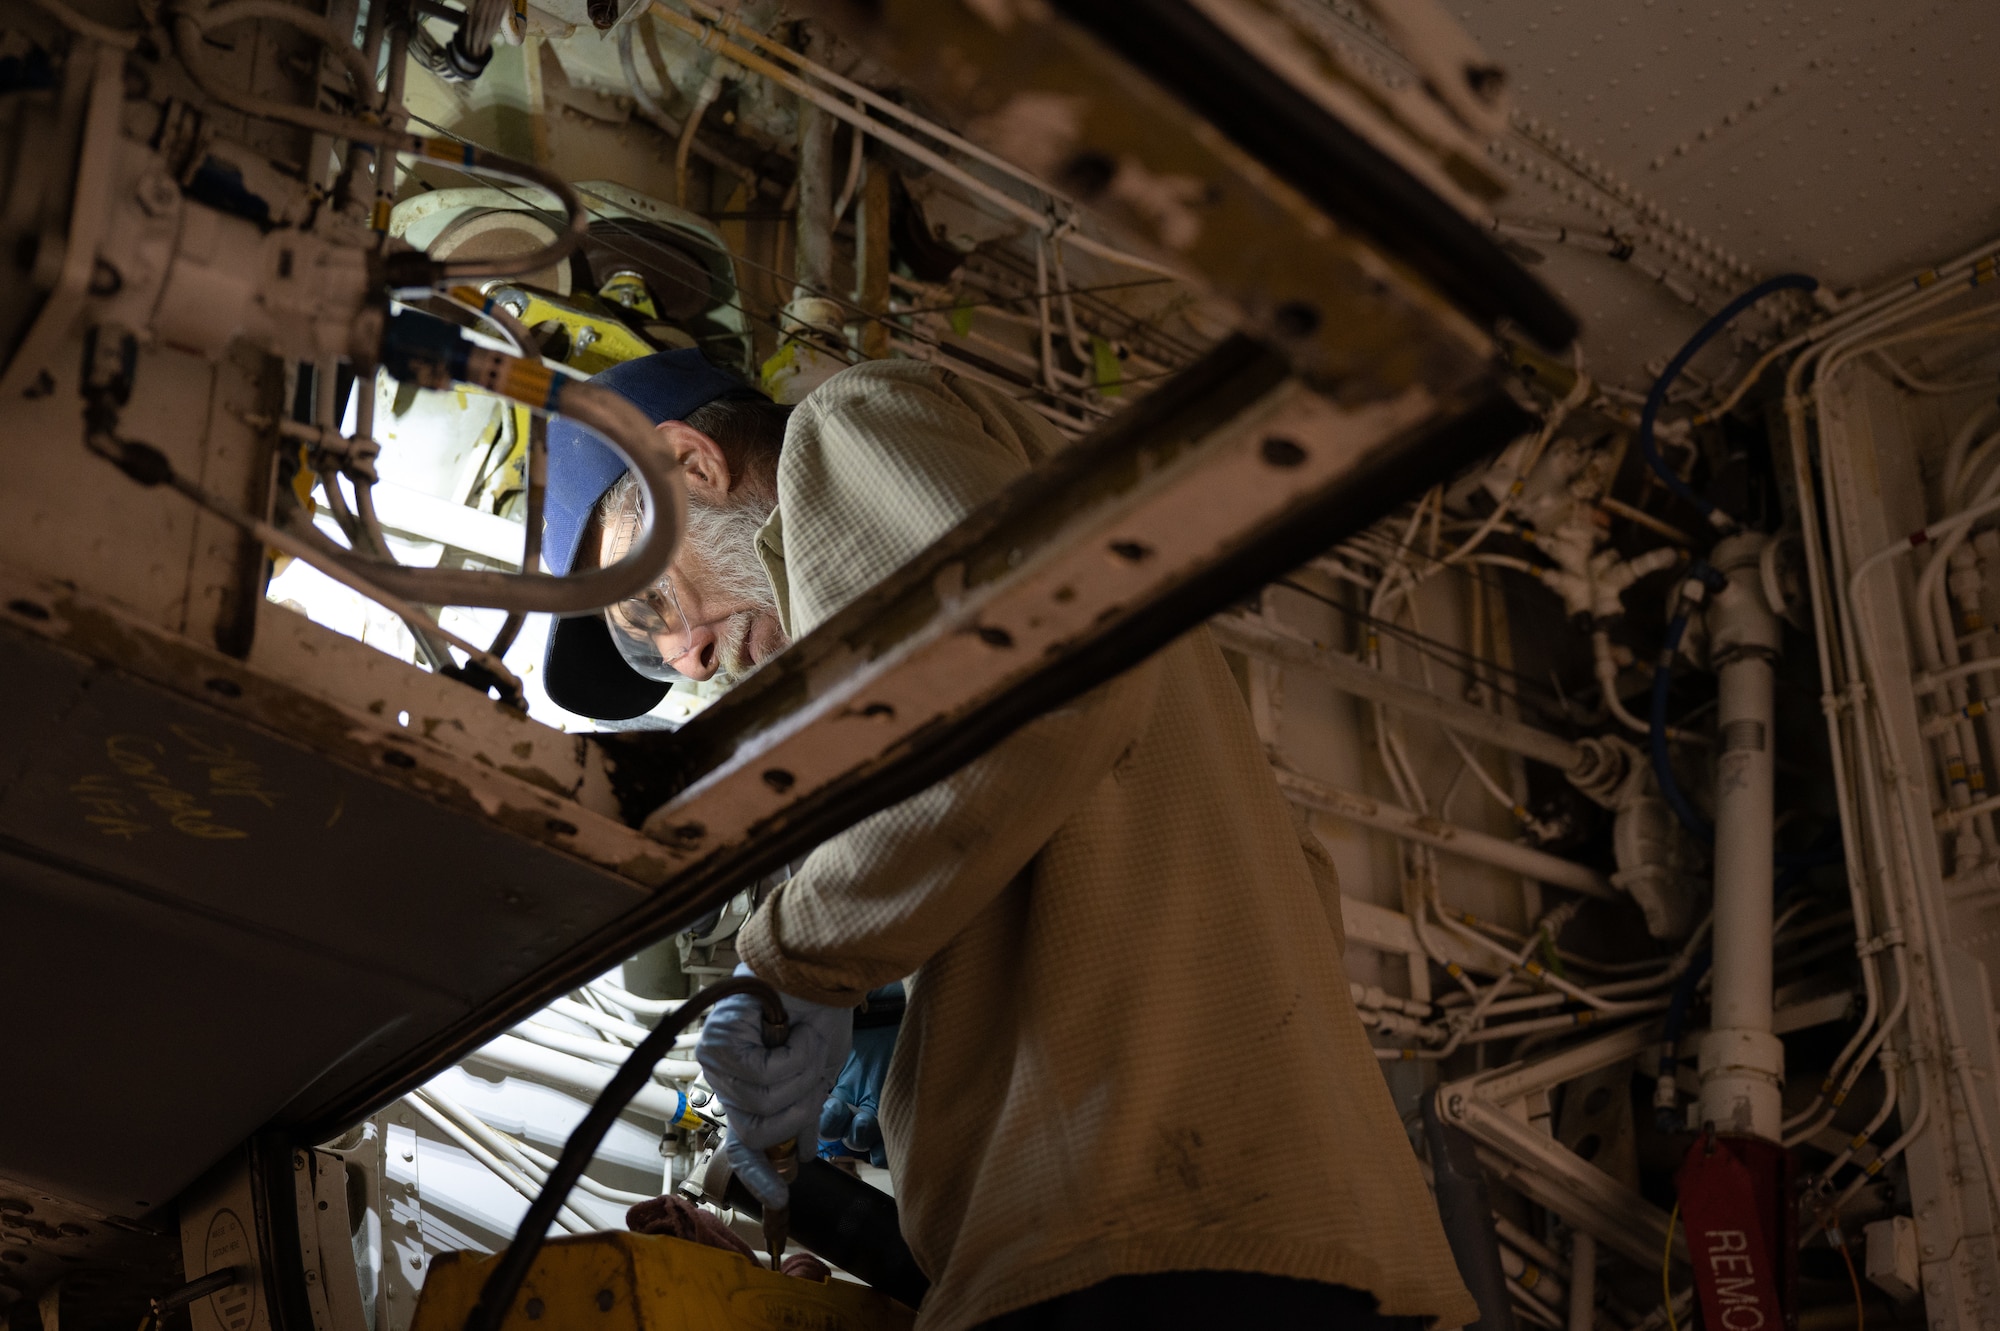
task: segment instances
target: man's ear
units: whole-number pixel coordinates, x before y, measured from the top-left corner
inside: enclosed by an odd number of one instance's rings
[[[656,426],[660,435],[684,469],[691,494],[715,506],[724,505],[734,479],[722,449],[711,437],[684,422],[669,420]]]

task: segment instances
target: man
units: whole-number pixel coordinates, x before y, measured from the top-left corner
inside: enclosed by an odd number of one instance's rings
[[[821,845],[759,908],[736,939],[746,967],[787,994],[791,1042],[766,1051],[753,1002],[726,999],[708,1019],[697,1054],[729,1117],[731,1158],[747,1185],[772,1202],[783,1193],[762,1152],[812,1132],[849,1045],[853,1007],[873,988],[909,976],[908,1005],[878,1107],[905,1235],[933,1284],[921,1310],[922,1329],[1175,1326],[1215,1318],[1254,1327],[1456,1326],[1476,1318],[1347,992],[1337,887],[1326,854],[1294,825],[1228,668],[1204,631],[1194,631],[1119,678],[1031,723],[956,774]],[[687,469],[691,499],[707,516],[647,613],[608,612],[627,654],[699,672],[753,665],[770,654],[767,614],[786,638],[804,635],[1064,443],[1019,403],[935,368],[908,361],[869,362],[837,374],[796,407],[784,429],[680,352],[599,376],[647,410]],[[753,542],[772,578],[768,610],[723,591],[716,566],[742,559],[746,528],[713,515],[764,516]],[[617,553],[622,500],[592,506],[601,559]],[[552,496],[566,467],[552,437]],[[564,502],[612,488],[592,477]]]

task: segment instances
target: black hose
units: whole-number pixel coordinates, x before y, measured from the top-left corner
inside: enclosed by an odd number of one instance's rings
[[[1715,836],[1713,824],[1696,808],[1680,787],[1672,766],[1668,743],[1667,707],[1674,663],[1695,603],[1708,594],[1720,590],[1724,582],[1721,574],[1699,559],[1689,569],[1681,607],[1670,624],[1654,670],[1650,700],[1649,747],[1652,767],[1660,792],[1685,828],[1701,843],[1712,845]]]
[[[1696,997],[1700,981],[1708,972],[1712,959],[1712,948],[1703,948],[1693,958],[1674,989],[1663,1023],[1659,1059],[1659,1079],[1664,1083],[1674,1080],[1678,1067],[1678,1044]],[[1662,1108],[1657,1111],[1656,1122],[1662,1132],[1673,1132],[1680,1126],[1672,1109]]]
[[[1659,453],[1654,436],[1658,413],[1664,405],[1668,390],[1696,354],[1743,311],[1770,295],[1783,290],[1813,291],[1819,286],[1817,279],[1805,274],[1792,273],[1773,277],[1739,294],[1707,321],[1669,362],[1652,386],[1641,412],[1637,440],[1646,462],[1670,491],[1698,510],[1713,525],[1725,532],[1735,531],[1740,524],[1709,500],[1696,492],[1671,469]]]
[[[650,1080],[653,1069],[687,1025],[722,999],[738,994],[754,995],[763,1005],[767,1019],[776,1022],[786,1019],[782,1000],[776,988],[753,976],[726,978],[699,991],[668,1016],[628,1056],[564,1146],[536,1199],[531,1203],[512,1241],[488,1278],[464,1324],[464,1331],[499,1331],[560,1210],[620,1113]]]
[[[1458,1270],[1481,1312],[1465,1331],[1515,1331],[1514,1311],[1500,1252],[1490,1191],[1470,1136],[1442,1118],[1436,1104],[1437,1094],[1427,1094],[1422,1101],[1422,1115],[1432,1168],[1437,1209]]]

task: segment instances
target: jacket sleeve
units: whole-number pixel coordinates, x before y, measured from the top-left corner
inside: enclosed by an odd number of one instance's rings
[[[999,895],[1109,774],[1120,756],[1139,738],[1151,709],[1158,668],[1148,662],[1035,720],[953,775],[824,842],[746,923],[736,939],[739,952],[757,974],[797,997],[830,1004],[855,1004],[870,990],[913,973]]]
[[[911,974],[993,900],[1089,796],[1140,734],[1150,714],[1156,671],[1143,665],[1032,722],[950,777],[835,836],[814,851],[794,877],[770,896],[737,936],[739,953],[757,973],[790,994],[825,1003],[855,1003],[872,988]],[[804,632],[908,560],[1030,466],[1030,459],[1061,444],[1026,437],[1018,414],[985,402],[983,391],[921,367],[876,362],[838,375],[803,404],[788,436],[779,478],[791,615]]]

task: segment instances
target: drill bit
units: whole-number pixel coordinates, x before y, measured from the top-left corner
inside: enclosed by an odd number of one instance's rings
[[[762,1218],[762,1229],[772,1271],[778,1271],[788,1239],[789,1227],[789,1205],[781,1207],[764,1207]],[[789,1186],[798,1174],[798,1163],[795,1142],[787,1141],[768,1148],[766,1155],[779,1177]],[[766,1049],[783,1046],[789,1038],[789,1021],[781,1011],[775,1021],[767,1011],[762,1023],[762,1038]]]
[[[782,1207],[765,1207],[762,1216],[762,1229],[771,1269],[776,1272],[780,1267],[782,1256],[788,1241],[789,1223],[789,1205]],[[767,1157],[788,1186],[797,1178],[796,1144],[792,1142],[786,1142],[768,1149]]]

